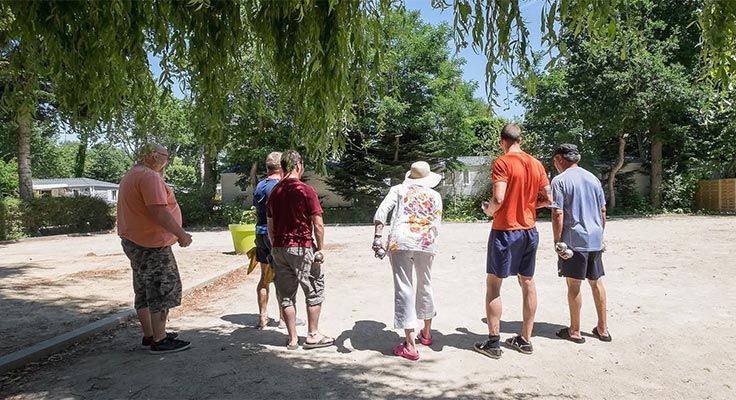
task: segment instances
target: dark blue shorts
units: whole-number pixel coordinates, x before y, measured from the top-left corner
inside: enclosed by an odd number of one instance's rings
[[[489,236],[488,244],[487,263],[487,273],[492,274],[500,278],[505,278],[511,275],[533,276],[535,271],[536,252],[538,245],[538,233],[536,228],[525,230],[516,230],[512,231],[492,230]]]
[[[267,234],[256,234],[255,242],[256,246],[256,262],[270,264],[271,244],[269,238]]]
[[[561,277],[571,278],[581,280],[589,279],[596,280],[605,275],[602,260],[602,251],[586,252],[579,252],[575,251],[572,258],[565,260],[558,257],[558,275]]]

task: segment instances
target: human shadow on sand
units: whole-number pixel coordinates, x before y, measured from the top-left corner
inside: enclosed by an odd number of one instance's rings
[[[535,321],[532,334],[532,339],[535,337],[542,337],[550,339],[561,339],[555,335],[559,329],[565,328],[567,326],[558,324],[545,322],[539,322]],[[501,320],[500,332],[506,334],[520,334],[522,327],[522,321],[505,321]],[[487,324],[487,318],[482,318],[482,323]]]
[[[386,324],[380,322],[369,320],[360,320],[355,322],[352,328],[344,331],[337,337],[335,342],[339,353],[349,353],[352,351],[345,345],[345,341],[349,339],[353,349],[360,351],[366,350],[379,352],[384,355],[392,355],[392,348],[402,339],[397,333],[391,330],[387,330]]]

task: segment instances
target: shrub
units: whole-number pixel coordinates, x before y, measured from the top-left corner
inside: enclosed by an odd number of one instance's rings
[[[33,236],[38,236],[68,233],[90,232],[108,230],[114,228],[115,218],[113,212],[114,208],[109,205],[103,200],[95,197],[81,196],[71,197],[45,197],[37,198],[25,203],[22,219],[25,232]]]
[[[21,201],[14,198],[7,197],[5,198],[0,198],[0,240],[12,240],[21,238],[25,236],[23,229],[22,218],[23,207]]]
[[[336,207],[332,208],[327,208],[323,209],[323,219],[326,224],[372,224],[376,209],[372,207]]]
[[[210,206],[211,202],[203,201],[202,199],[202,195],[199,191],[191,192],[182,192],[178,191],[175,193],[176,199],[181,209],[183,226],[187,227],[196,226],[205,226],[209,225],[212,218],[213,210]]]
[[[692,210],[698,183],[698,176],[694,175],[677,173],[673,167],[666,171],[662,186],[662,205],[663,209],[672,212],[689,212]]]
[[[476,197],[470,197],[459,195],[449,197],[443,200],[444,207],[443,216],[443,220],[447,221],[464,222],[486,220],[487,218],[481,208],[482,202],[490,198],[490,193],[489,193]]]

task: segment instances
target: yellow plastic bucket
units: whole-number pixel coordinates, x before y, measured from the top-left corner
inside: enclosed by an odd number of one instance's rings
[[[246,254],[251,248],[255,247],[255,237],[256,233],[254,224],[230,224],[229,228],[232,238],[234,247],[237,254]]]

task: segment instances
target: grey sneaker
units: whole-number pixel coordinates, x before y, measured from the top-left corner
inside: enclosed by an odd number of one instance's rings
[[[474,350],[478,352],[491,358],[498,359],[500,358],[503,352],[500,347],[500,336],[496,335],[492,336],[489,335],[488,339],[482,342],[478,342],[474,344]]]
[[[152,343],[150,347],[149,354],[164,354],[177,352],[185,350],[189,348],[191,344],[190,342],[172,338],[167,337],[167,338],[161,341]]]

